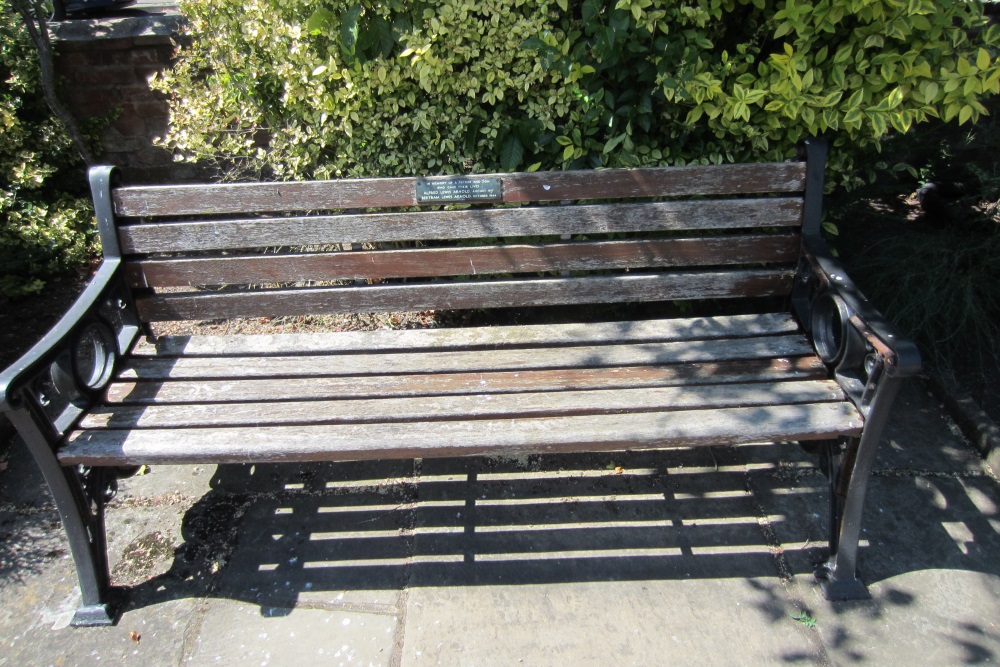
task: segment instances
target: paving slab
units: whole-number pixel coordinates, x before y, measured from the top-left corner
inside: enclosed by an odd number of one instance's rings
[[[384,502],[385,496],[293,496],[257,499],[249,506],[234,548],[220,580],[219,595],[257,604],[267,614],[269,609],[293,607],[297,605],[396,611],[400,593],[406,585],[406,565],[410,553],[409,538],[403,534],[409,514],[392,510],[394,505]]]
[[[927,569],[907,572],[870,585],[871,601],[844,603],[827,603],[817,598],[811,608],[817,621],[816,627],[833,664],[864,663],[878,665],[931,665],[998,664],[1000,656],[1000,575],[978,572],[944,569]]]
[[[700,665],[771,664],[793,661],[803,664],[823,664],[822,647],[813,632],[789,618],[791,606],[774,578],[609,582],[544,585],[415,588],[409,591],[402,665],[572,665],[579,666],[696,664]]]
[[[270,667],[301,667],[307,665],[356,665],[375,666],[390,665],[394,656],[398,618],[392,615],[307,608],[274,609],[270,614],[262,615],[256,605],[234,602],[214,602],[203,616],[192,650],[185,663],[194,667],[218,665],[258,665]]]
[[[872,601],[826,602],[811,573],[815,564],[826,556],[826,481],[818,475],[792,485],[768,472],[754,471],[754,485],[799,588],[804,606],[817,621],[816,627],[834,664],[864,662],[875,664],[994,664],[1000,661],[1000,560],[1000,501],[997,482],[987,475],[971,476],[959,471],[953,475],[877,474],[870,483],[859,554],[859,571],[872,596]]]

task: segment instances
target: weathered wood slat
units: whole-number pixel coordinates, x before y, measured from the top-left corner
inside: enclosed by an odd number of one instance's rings
[[[439,396],[476,393],[483,394],[522,392],[545,392],[666,386],[823,379],[828,372],[817,356],[796,357],[652,366],[633,366],[575,369],[503,371],[406,375],[220,380],[123,381],[111,383],[107,391],[107,402],[144,405],[180,403],[226,403],[231,402],[403,397],[408,396]]]
[[[349,400],[144,406],[115,406],[98,408],[87,414],[79,424],[82,429],[107,428],[163,428],[265,426],[299,424],[378,423],[539,417],[628,413],[842,401],[844,396],[835,381],[824,381],[712,385],[583,391],[517,393]]]
[[[266,356],[319,353],[436,350],[537,346],[557,346],[638,342],[659,342],[747,337],[799,332],[799,326],[793,317],[785,312],[725,316],[608,322],[398,330],[360,331],[298,334],[203,336],[162,336],[154,342],[140,340],[133,349],[134,356]]]
[[[161,294],[136,298],[136,306],[143,320],[154,321],[224,318],[231,317],[325,314],[352,312],[378,312],[517,307],[567,304],[649,302],[665,300],[779,296],[789,294],[794,272],[782,269],[741,269],[729,271],[699,271],[673,273],[508,280],[492,280],[402,285],[385,285],[244,291],[240,292]]]
[[[503,202],[518,202],[700,195],[719,195],[803,191],[805,180],[805,163],[784,163],[548,172],[481,175],[502,180]],[[170,186],[136,186],[117,188],[113,194],[117,214],[126,217],[139,216],[184,215],[416,206],[416,178],[392,178],[388,179],[348,179],[332,181]],[[447,177],[431,177],[426,180],[437,181]]]
[[[361,214],[282,218],[253,218],[234,220],[125,225],[119,228],[120,243],[125,253],[183,252],[262,247],[322,245],[332,244],[550,235],[672,231],[799,226],[801,222],[802,199],[766,198],[746,200],[712,200],[609,204],[561,207],[555,206]]]
[[[713,238],[591,242],[400,250],[313,253],[182,259],[151,259],[128,263],[126,271],[130,286],[137,287],[256,284],[353,279],[425,278],[429,277],[498,274],[734,265],[753,263],[793,263],[799,258],[800,238],[786,235],[759,235]]]
[[[724,339],[705,341],[549,348],[524,348],[470,351],[412,352],[389,354],[374,354],[279,356],[254,358],[224,357],[137,358],[129,361],[119,374],[120,379],[178,379],[201,378],[231,379],[257,377],[294,377],[467,372],[530,369],[589,368],[768,358],[809,355],[813,349],[802,335],[783,335],[762,338]]]
[[[854,406],[844,402],[615,415],[593,415],[552,418],[377,424],[325,425],[191,429],[84,430],[72,432],[57,456],[63,465],[126,465],[171,463],[220,463],[353,460],[444,457],[478,455],[511,455],[681,446],[724,445],[775,440],[808,440],[860,434],[863,419]]]

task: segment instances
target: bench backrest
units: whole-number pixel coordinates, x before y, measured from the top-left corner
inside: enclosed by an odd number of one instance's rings
[[[141,318],[147,321],[379,311],[404,311],[788,295],[799,254],[807,168],[804,162],[586,171],[517,173],[455,177],[368,179],[334,181],[118,187],[111,194],[120,250]]]

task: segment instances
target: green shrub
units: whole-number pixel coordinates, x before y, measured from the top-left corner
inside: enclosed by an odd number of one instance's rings
[[[181,4],[190,21],[188,43],[176,68],[162,76],[156,86],[173,95],[172,129],[165,142],[182,160],[217,161],[223,167],[281,178],[442,173],[540,168],[554,169],[788,159],[800,139],[822,133],[834,140],[834,180],[851,186],[868,174],[858,156],[876,150],[888,132],[904,133],[931,117],[967,124],[985,112],[980,99],[1000,91],[1000,67],[991,52],[1000,37],[997,27],[986,27],[980,2],[957,0],[624,0],[616,2],[554,0],[388,0],[253,0],[243,3],[205,3],[190,0]]]
[[[0,7],[0,297],[13,298],[39,291],[50,277],[84,266],[94,253],[96,242],[89,200],[78,196],[85,182],[81,160],[68,137],[50,114],[42,94],[36,55],[19,19],[4,2]]]

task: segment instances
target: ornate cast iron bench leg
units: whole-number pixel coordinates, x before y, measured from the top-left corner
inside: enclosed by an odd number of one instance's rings
[[[59,464],[51,446],[32,418],[28,406],[22,406],[23,410],[11,414],[12,421],[18,421],[15,425],[22,434],[32,433],[38,437],[25,437],[27,446],[48,484],[68,538],[80,585],[82,601],[72,620],[73,626],[92,626],[111,625],[114,620],[114,611],[109,604],[110,582],[107,558],[104,512],[105,502],[113,496],[117,486],[114,470],[99,468],[82,470],[77,467],[64,467]]]
[[[870,595],[857,575],[857,558],[864,504],[868,484],[874,464],[878,445],[888,417],[889,409],[898,391],[901,379],[895,377],[884,379],[871,403],[862,437],[849,439],[843,451],[834,455],[829,474],[831,497],[831,520],[830,559],[818,569],[817,575],[827,599],[836,600],[868,599]]]

